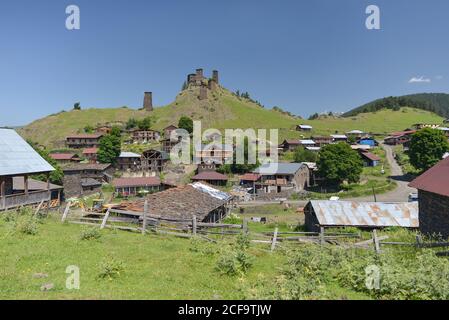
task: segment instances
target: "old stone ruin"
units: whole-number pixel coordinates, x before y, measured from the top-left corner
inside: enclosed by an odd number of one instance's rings
[[[187,83],[188,87],[199,87],[199,93],[198,100],[206,100],[208,97],[208,91],[215,91],[219,84],[219,74],[217,70],[213,70],[212,77],[208,79],[204,76],[203,69],[196,69],[196,73],[187,75]]]

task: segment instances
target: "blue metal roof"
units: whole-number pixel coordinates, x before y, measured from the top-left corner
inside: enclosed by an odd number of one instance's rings
[[[0,129],[0,176],[9,175],[27,174],[47,172],[54,171],[54,168],[35,151],[16,131],[9,129]]]

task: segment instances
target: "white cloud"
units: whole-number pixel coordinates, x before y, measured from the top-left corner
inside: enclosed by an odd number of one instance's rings
[[[430,78],[426,78],[423,76],[419,77],[412,77],[409,81],[409,83],[430,83],[431,81],[431,79]]]

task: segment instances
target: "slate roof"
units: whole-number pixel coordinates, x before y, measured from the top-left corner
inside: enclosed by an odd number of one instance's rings
[[[41,173],[54,171],[54,168],[37,153],[16,131],[9,129],[0,129],[0,176],[5,175],[13,175],[37,173]]]
[[[260,167],[253,171],[253,173],[256,173],[262,175],[268,175],[279,174],[292,175],[296,173],[304,164],[302,163],[268,163],[260,166]]]
[[[114,179],[112,183],[114,187],[120,187],[118,188],[127,187],[140,187],[153,186],[157,186],[161,185],[161,180],[157,177],[137,177],[133,178],[120,178]]]
[[[28,191],[46,190],[47,186],[47,184],[48,183],[29,178],[28,181]],[[17,191],[21,191],[25,190],[24,185],[24,177],[22,176],[15,176],[17,177],[13,177],[13,190]],[[63,188],[64,187],[54,184],[50,184],[50,190],[62,190]]]
[[[73,163],[62,166],[63,171],[73,171],[92,170],[103,171],[107,169],[112,165],[110,164],[102,164],[84,163]]]
[[[82,153],[85,154],[97,154],[98,152],[98,148],[94,147],[90,148],[85,148]]]
[[[417,178],[410,183],[409,186],[417,189],[437,194],[444,196],[449,197],[449,156],[441,161]]]
[[[392,203],[370,202],[338,201],[317,201],[313,200],[308,203],[307,207],[311,206],[320,226],[344,226],[367,227],[400,227],[419,228],[418,209],[418,203]]]
[[[101,186],[102,184],[101,182],[92,178],[84,178],[82,179],[81,180],[81,185],[84,187],[94,187]]]
[[[55,160],[70,160],[76,157],[77,157],[77,155],[72,153],[52,153],[54,154],[49,154],[50,157]]]
[[[372,161],[380,161],[381,159],[381,158],[374,154],[369,152],[361,152],[360,154],[364,157]]]
[[[214,171],[204,171],[192,177],[191,180],[202,181],[227,181],[228,179],[229,178],[225,175]]]
[[[105,133],[97,133],[93,134],[78,134],[67,136],[67,139],[97,139],[105,135],[103,134]]]
[[[149,206],[149,214],[172,219],[191,219],[195,214],[199,220],[204,220],[210,212],[226,204],[232,197],[231,195],[201,183],[195,183],[166,190],[158,193],[152,194],[146,196]],[[139,212],[143,212],[144,200],[140,200],[135,202],[122,203],[117,209]]]

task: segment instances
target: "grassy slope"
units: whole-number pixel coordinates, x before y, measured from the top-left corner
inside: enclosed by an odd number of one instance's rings
[[[202,101],[197,100],[198,93],[196,89],[189,89],[180,93],[174,102],[164,107],[157,108],[151,113],[126,108],[110,109],[88,109],[80,111],[64,112],[35,121],[19,131],[25,137],[38,142],[51,148],[60,148],[64,146],[64,137],[70,134],[81,132],[87,124],[94,126],[114,122],[126,122],[130,117],[139,118],[152,114],[155,120],[154,128],[160,130],[170,124],[176,124],[182,115],[187,115],[196,120],[202,120],[202,129],[213,128],[223,129],[228,128],[267,128],[279,128],[279,140],[287,138],[300,138],[302,134],[294,130],[295,125],[300,123],[311,124],[314,128],[313,135],[337,133],[343,133],[353,129],[358,129],[368,132],[383,134],[393,131],[402,130],[417,122],[442,123],[442,118],[430,112],[405,107],[401,111],[383,110],[373,113],[361,114],[355,117],[345,118],[327,118],[309,121],[296,119],[278,112],[262,108],[247,100],[237,98],[227,90],[221,88],[213,93],[209,93],[209,99]]]
[[[214,270],[217,257],[190,251],[191,245],[190,240],[159,236],[143,236],[139,234],[120,231],[103,230],[100,240],[82,241],[78,238],[83,227],[77,225],[63,224],[51,218],[40,225],[38,235],[32,236],[9,232],[8,224],[0,220],[0,233],[2,237],[0,247],[0,299],[221,299],[243,299],[239,278],[223,276]],[[261,275],[270,278],[276,275],[279,269],[285,262],[284,256],[278,253],[272,254],[265,251],[251,249],[255,257],[254,266],[244,278],[245,284],[254,286]],[[98,278],[99,264],[110,256],[125,263],[125,271],[119,278],[111,280]],[[68,265],[76,265],[80,267],[80,290],[66,290],[65,283],[67,275],[65,271]],[[337,299],[343,296],[351,298],[364,298],[364,295],[337,287],[331,289]],[[40,292],[40,286],[47,283],[54,283],[55,289],[48,292]],[[32,278],[35,273],[47,273],[49,278],[39,279]]]

